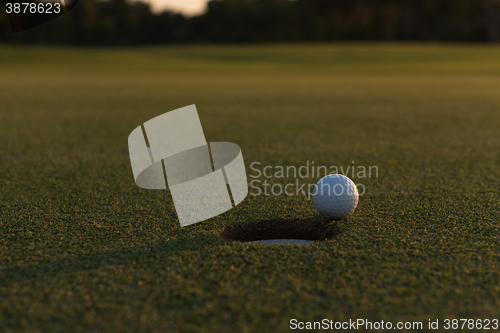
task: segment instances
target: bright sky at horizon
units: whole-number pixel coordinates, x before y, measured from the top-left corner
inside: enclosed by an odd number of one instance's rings
[[[153,11],[158,12],[165,10],[171,10],[185,14],[191,16],[203,13],[209,0],[140,0],[138,1],[150,3],[152,7]]]

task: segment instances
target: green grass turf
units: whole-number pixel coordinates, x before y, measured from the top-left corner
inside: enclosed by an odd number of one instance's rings
[[[117,331],[128,332],[286,332],[293,317],[301,321],[364,319],[391,321],[424,321],[449,318],[500,318],[500,168],[500,48],[491,46],[350,44],[317,45],[235,46],[197,46],[132,49],[60,49],[0,47],[0,326],[2,331],[55,332]],[[134,183],[128,155],[127,137],[141,123],[170,110],[196,103],[207,140],[235,142],[241,147],[249,175],[252,161],[268,165],[300,166],[313,159],[317,165],[374,165],[379,167],[379,178],[353,179],[367,188],[354,215],[338,223],[339,237],[308,247],[251,245],[222,240],[217,235],[225,226],[253,220],[315,217],[314,206],[305,196],[249,197],[237,208],[202,223],[180,229],[169,192],[141,190]],[[286,179],[274,179],[274,183],[287,183]]]

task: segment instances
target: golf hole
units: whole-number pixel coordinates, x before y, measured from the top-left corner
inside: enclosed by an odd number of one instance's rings
[[[336,237],[341,232],[339,232],[337,223],[331,219],[323,217],[319,217],[309,220],[294,219],[290,220],[271,220],[251,221],[240,224],[225,227],[219,235],[224,239],[242,242],[250,242],[268,245],[309,245],[316,241],[322,241]]]

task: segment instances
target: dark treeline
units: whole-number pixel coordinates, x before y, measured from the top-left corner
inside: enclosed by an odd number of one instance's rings
[[[113,45],[136,44],[191,43],[207,42],[220,43],[234,43],[288,41],[370,40],[447,41],[500,41],[500,1],[496,0],[290,0],[229,0],[211,1],[205,14],[190,19],[179,14],[168,12],[153,14],[148,5],[124,0],[81,0],[77,7],[62,17],[44,25],[16,34],[11,33],[3,5],[0,17],[0,41],[19,43],[67,44],[80,45]]]

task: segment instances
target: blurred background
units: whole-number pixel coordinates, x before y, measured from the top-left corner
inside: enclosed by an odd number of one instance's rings
[[[151,0],[147,2],[119,0],[84,0],[72,11],[60,18],[36,28],[13,34],[9,26],[3,3],[0,1],[0,42],[24,44],[87,45],[114,45],[190,43],[241,43],[307,41],[357,41],[362,40],[385,41],[443,41],[500,42],[500,0],[281,0]]]

